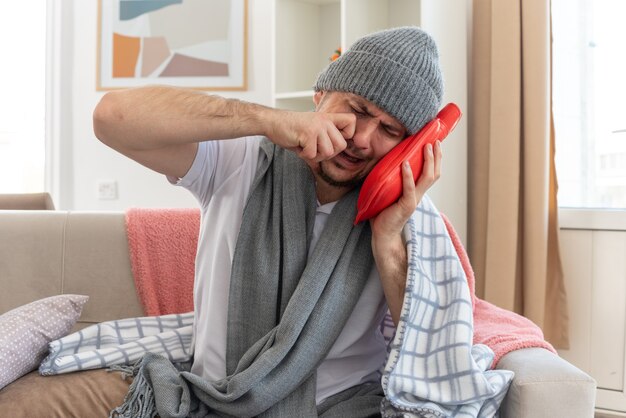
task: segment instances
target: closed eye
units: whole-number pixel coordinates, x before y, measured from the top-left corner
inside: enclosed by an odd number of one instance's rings
[[[388,125],[383,125],[383,128],[388,135],[394,137],[398,137],[402,134],[399,131],[392,127]]]
[[[381,122],[380,127],[384,130],[385,134],[393,139],[403,139],[403,131],[392,125],[387,124]],[[350,103],[349,105],[352,112],[360,118],[365,117],[376,118],[376,115],[372,114],[367,108],[357,103]]]
[[[359,116],[367,116],[368,114],[360,109],[356,108],[352,106],[351,105],[352,112]]]

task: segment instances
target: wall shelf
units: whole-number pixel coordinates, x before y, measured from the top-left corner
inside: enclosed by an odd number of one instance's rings
[[[318,75],[328,64],[336,49],[341,47],[344,52],[355,40],[368,33],[393,27],[409,25],[420,25],[421,0],[276,0],[276,14],[274,92],[274,103],[276,107],[302,110],[302,106],[309,106],[313,93],[311,89]]]

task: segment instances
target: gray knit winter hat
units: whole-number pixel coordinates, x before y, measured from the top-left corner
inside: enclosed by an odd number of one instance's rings
[[[369,34],[357,40],[348,50],[321,72],[314,86],[315,91],[342,91],[357,94],[367,99],[400,121],[411,135],[415,133],[436,115],[441,105],[443,90],[443,82],[438,60],[438,52],[434,40],[425,32],[417,27],[399,27]]]

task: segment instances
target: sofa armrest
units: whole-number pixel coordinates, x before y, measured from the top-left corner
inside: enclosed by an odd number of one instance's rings
[[[591,377],[562,358],[547,350],[540,348],[527,348],[510,352],[500,360],[496,368],[514,371],[515,376],[501,407],[500,414],[501,418],[552,418],[556,417],[583,418],[593,417],[594,413],[596,390],[596,382]]]

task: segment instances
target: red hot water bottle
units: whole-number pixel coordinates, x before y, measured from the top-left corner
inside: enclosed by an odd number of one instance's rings
[[[380,160],[367,177],[362,186],[357,203],[357,213],[354,224],[373,218],[383,210],[397,201],[402,193],[402,181],[401,166],[404,160],[409,160],[415,182],[422,171],[424,160],[423,149],[426,144],[433,144],[437,140],[442,141],[455,127],[461,116],[461,110],[453,103],[449,103],[440,111],[434,119],[429,122],[417,133],[407,138],[394,147],[387,155]]]

